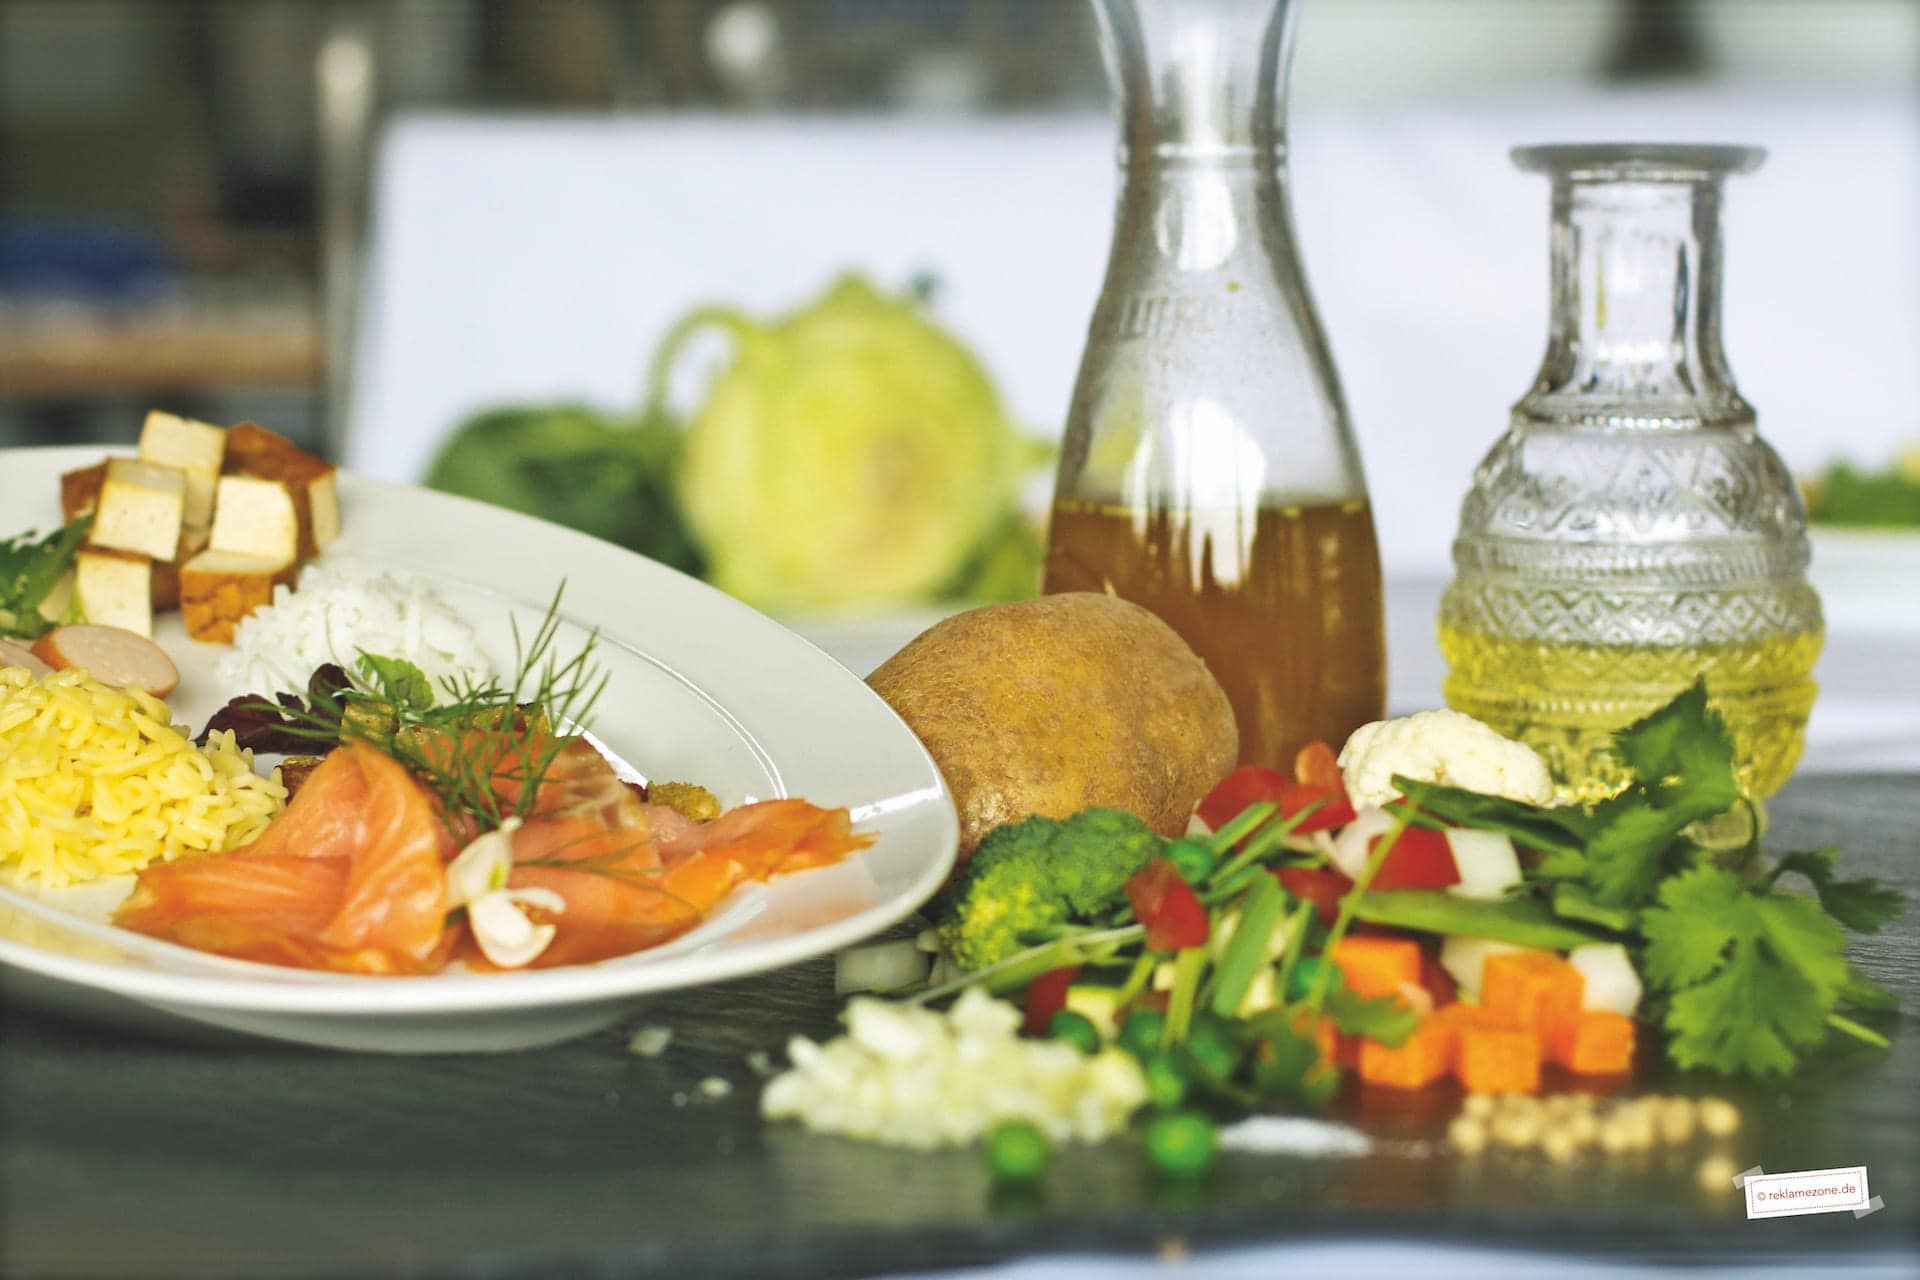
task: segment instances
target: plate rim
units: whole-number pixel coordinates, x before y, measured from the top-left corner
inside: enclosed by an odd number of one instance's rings
[[[656,587],[716,610],[728,629],[787,654],[804,669],[786,685],[813,700],[843,701],[878,720],[918,784],[871,799],[881,818],[911,812],[916,825],[932,817],[931,831],[897,831],[895,838],[929,841],[930,853],[906,886],[855,912],[796,932],[727,946],[726,938],[650,963],[643,952],[602,962],[504,974],[444,974],[399,977],[311,974],[293,982],[279,977],[182,973],[70,955],[0,937],[0,964],[160,1007],[360,1019],[513,1013],[599,1003],[732,980],[815,958],[871,936],[912,914],[940,887],[957,861],[959,823],[953,797],[931,755],[898,714],[855,675],[804,637],[710,585],[631,551],[557,524],[462,497],[340,470],[342,506],[354,506],[419,501],[488,525],[490,540],[518,532],[525,546],[548,548],[559,561],[599,574],[632,575],[646,596]],[[58,445],[0,449],[0,474],[30,461],[44,478],[130,450],[122,445]],[[653,658],[653,649],[623,638],[604,601],[580,605],[570,593],[566,614]],[[544,598],[556,584],[549,576],[542,591],[523,584],[510,559],[495,564],[489,588],[511,597]],[[809,763],[770,754],[785,793],[805,795]],[[680,662],[667,663],[763,746],[736,711]],[[432,581],[469,579],[386,553],[385,558]],[[66,921],[85,919],[33,898],[39,907]]]

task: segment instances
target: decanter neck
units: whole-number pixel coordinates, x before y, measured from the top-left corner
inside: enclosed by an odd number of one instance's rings
[[[1135,176],[1165,164],[1245,165],[1264,169],[1277,165],[1283,150],[1286,82],[1291,52],[1292,0],[1096,0],[1104,54],[1122,118],[1122,164]]]
[[[1515,152],[1522,167],[1547,171],[1552,176],[1551,311],[1548,347],[1533,387],[1514,409],[1517,421],[1657,428],[1751,425],[1755,413],[1736,388],[1722,349],[1720,204],[1724,176],[1756,166],[1761,154],[1747,149],[1690,147],[1542,147]]]

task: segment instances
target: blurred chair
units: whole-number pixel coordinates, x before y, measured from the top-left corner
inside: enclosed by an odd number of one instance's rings
[[[647,358],[669,321],[697,302],[722,299],[770,315],[806,301],[838,270],[856,267],[893,286],[925,271],[941,279],[937,313],[981,353],[1015,413],[1042,433],[1058,434],[1108,247],[1114,177],[1112,124],[1104,117],[659,117],[614,119],[404,117],[386,134],[375,177],[373,241],[345,460],[356,469],[399,480],[418,477],[439,438],[467,413],[493,402],[581,399],[618,407],[636,404]],[[1508,164],[1512,144],[1583,139],[1754,142],[1772,150],[1764,169],[1728,187],[1725,333],[1735,377],[1761,412],[1761,429],[1799,469],[1843,450],[1877,460],[1920,430],[1920,111],[1900,95],[1783,95],[1735,86],[1709,90],[1581,91],[1326,113],[1300,102],[1292,134],[1299,239],[1348,395],[1368,471],[1389,574],[1444,576],[1460,495],[1537,366],[1546,329],[1547,185]]]

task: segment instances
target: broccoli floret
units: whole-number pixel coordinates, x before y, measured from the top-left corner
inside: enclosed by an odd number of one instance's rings
[[[976,849],[956,890],[946,899],[940,933],[955,961],[970,971],[987,967],[1021,950],[1029,936],[1048,927],[1091,917],[1119,904],[1126,880],[1163,848],[1165,842],[1134,815],[1110,809],[1090,809],[1063,820],[1035,817],[991,831]]]

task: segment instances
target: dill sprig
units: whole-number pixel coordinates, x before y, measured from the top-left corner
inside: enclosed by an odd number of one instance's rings
[[[511,817],[527,818],[537,806],[538,792],[559,754],[570,744],[564,734],[584,729],[607,685],[608,673],[591,659],[600,634],[594,629],[578,652],[563,658],[557,650],[563,581],[530,640],[523,636],[517,620],[510,622],[516,656],[510,682],[466,676],[443,679],[437,701],[422,673],[407,661],[363,652],[347,675],[342,707],[284,706],[261,697],[236,704],[278,718],[287,735],[327,747],[350,739],[368,742],[408,768],[439,799],[448,827],[464,837],[459,818],[469,818],[481,832],[496,829]],[[501,791],[517,787],[517,794],[503,798]]]

